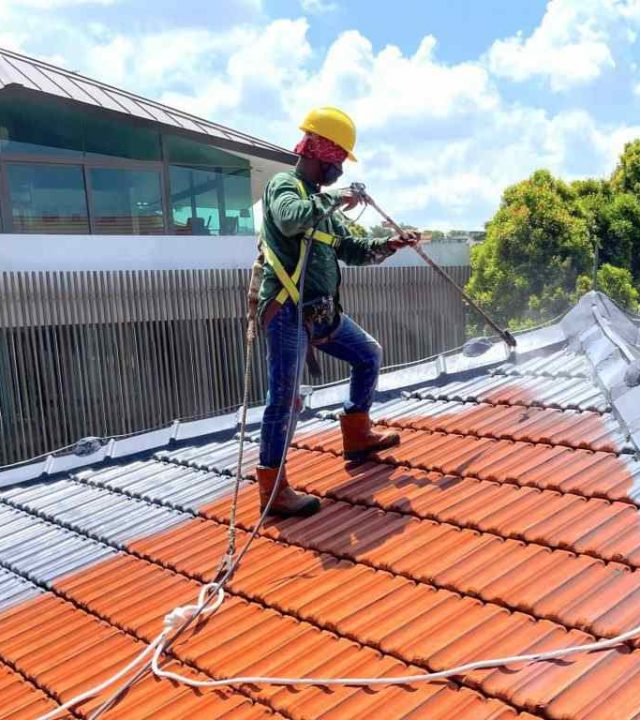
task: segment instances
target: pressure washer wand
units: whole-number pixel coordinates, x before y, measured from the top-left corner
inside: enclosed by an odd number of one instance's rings
[[[446,271],[426,254],[418,245],[414,245],[413,248],[417,254],[445,280],[452,285],[463,298],[465,302],[477,312],[485,321],[502,339],[509,347],[516,347],[516,340],[512,334],[507,330],[502,328],[483,310],[473,301],[470,297],[453,279]],[[391,218],[387,213],[382,210],[366,191],[362,183],[353,183],[351,187],[352,191],[360,196],[365,202],[376,210],[386,222],[390,226],[402,237],[406,234],[402,227]]]

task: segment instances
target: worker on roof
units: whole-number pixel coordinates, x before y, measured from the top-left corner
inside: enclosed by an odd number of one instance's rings
[[[352,365],[349,398],[340,417],[345,459],[361,460],[370,452],[391,447],[399,443],[399,434],[391,432],[379,433],[372,430],[369,415],[381,363],[382,349],[376,341],[343,312],[339,300],[340,272],[338,260],[350,265],[379,264],[401,247],[414,244],[418,237],[412,233],[387,239],[367,239],[352,236],[343,213],[333,213],[317,224],[328,208],[338,205],[345,210],[352,209],[362,200],[349,189],[324,192],[320,189],[334,184],[342,174],[342,165],[347,158],[353,161],[356,132],[352,119],[337,108],[324,107],[310,111],[300,128],[305,134],[294,150],[300,157],[294,170],[276,174],[267,184],[263,198],[263,223],[261,245],[265,261],[257,308],[266,334],[268,354],[268,397],[262,422],[259,464],[257,474],[262,510],[272,493],[285,447],[292,397],[296,398],[296,413],[301,407],[298,397],[304,358],[313,347]],[[320,509],[317,497],[293,491],[284,473],[270,513],[282,516],[308,516]],[[297,319],[298,288],[304,235],[312,232],[312,245],[307,265],[302,302],[305,328],[299,338]],[[294,377],[297,363],[300,369],[300,377]]]

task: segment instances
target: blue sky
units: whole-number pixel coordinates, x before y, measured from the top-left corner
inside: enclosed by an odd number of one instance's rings
[[[488,48],[496,37],[510,36],[520,30],[530,32],[540,23],[546,6],[545,0],[433,0],[394,1],[390,3],[367,0],[352,0],[342,3],[335,2],[336,7],[330,12],[316,13],[309,35],[314,46],[328,48],[338,34],[356,28],[372,42],[374,49],[379,50],[388,44],[396,44],[408,52],[417,48],[426,32],[435,35],[439,42],[439,56],[442,61],[454,63],[474,59]],[[300,0],[272,0],[266,3],[269,12],[278,17],[293,17],[300,8]]]
[[[297,125],[307,109],[316,104],[335,104],[353,115],[359,130],[357,152],[360,162],[350,167],[346,179],[361,179],[384,206],[404,220],[425,227],[481,227],[496,210],[503,189],[542,166],[567,179],[610,174],[626,141],[640,136],[640,0],[431,0],[385,3],[356,0],[156,0],[152,5],[146,0],[3,0],[0,6],[0,45],[52,62],[290,147],[298,140]]]

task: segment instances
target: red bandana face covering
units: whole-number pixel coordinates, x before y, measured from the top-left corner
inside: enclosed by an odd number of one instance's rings
[[[348,153],[332,141],[312,133],[306,133],[302,139],[295,147],[294,152],[299,155],[305,157],[318,160],[322,162],[336,164],[341,164],[346,160]]]

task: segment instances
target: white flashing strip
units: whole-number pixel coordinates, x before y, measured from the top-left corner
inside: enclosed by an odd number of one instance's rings
[[[72,235],[8,234],[0,233],[0,265],[4,271],[120,271],[226,269],[251,268],[256,258],[257,235],[236,235],[228,236],[206,235]],[[464,243],[427,245],[427,252],[438,263],[445,266],[469,266],[469,247]],[[419,266],[424,262],[415,254],[406,249],[397,253],[386,261],[386,266]]]
[[[218,236],[110,235],[24,235],[0,234],[0,263],[4,271],[120,271],[251,268],[256,256],[256,237],[252,235]]]
[[[38,459],[0,468],[0,487],[18,484],[64,472],[73,471],[108,460],[120,459],[141,453],[166,447],[172,440],[185,440],[204,436],[235,428],[237,424],[236,412],[195,421],[176,421],[166,427],[126,437],[106,439],[101,447],[93,453],[80,455],[72,451],[61,454],[53,453]]]
[[[120,439],[112,440],[112,450],[110,455],[105,455],[104,459],[111,458],[116,459],[162,447],[170,442],[173,434],[174,424],[170,425],[172,426]]]
[[[0,472],[0,487],[26,482],[44,475],[50,455],[46,459],[32,462],[28,461],[21,465],[11,469],[5,470]]]

